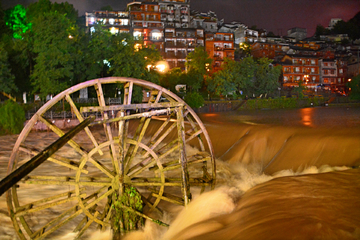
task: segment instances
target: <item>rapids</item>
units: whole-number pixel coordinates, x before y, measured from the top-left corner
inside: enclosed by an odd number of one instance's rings
[[[199,195],[197,189],[193,189],[193,199],[187,208],[173,206],[168,209],[161,220],[170,224],[169,230],[147,221],[144,229],[124,236],[125,240],[160,240],[196,239],[203,240],[221,239],[225,240],[242,239],[360,239],[360,173],[358,167],[360,163],[360,108],[348,108],[330,108],[320,108],[289,110],[266,110],[251,112],[204,114],[200,116],[205,124],[211,138],[217,160],[217,185],[215,190]],[[0,140],[0,178],[5,176],[7,162],[17,136],[2,136]],[[0,196],[0,210],[0,239],[16,239],[8,219],[2,211],[6,209],[5,196]],[[94,232],[83,239],[111,239],[111,231],[104,233]],[[42,142],[41,133],[32,133],[35,141]],[[75,235],[65,231],[61,239],[70,239]]]

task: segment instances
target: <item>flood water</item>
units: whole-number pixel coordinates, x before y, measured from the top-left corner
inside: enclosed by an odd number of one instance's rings
[[[360,164],[360,107],[344,106],[342,107],[323,107],[283,110],[264,110],[201,114],[200,116],[208,131],[217,157],[217,184],[216,188],[201,195],[195,194],[192,201],[185,210],[183,207],[171,207],[161,220],[170,224],[170,228],[161,227],[148,221],[144,229],[125,236],[126,240],[141,239],[151,240],[190,239],[209,240],[214,239],[247,239],[251,240],[262,239],[360,239],[360,170],[357,168]],[[2,136],[0,140],[0,162],[4,169],[16,138],[15,136]],[[0,239],[16,239],[8,219],[1,214]],[[91,239],[111,239],[111,233],[102,234],[95,232]],[[42,141],[42,133],[34,133],[35,141]],[[72,234],[65,232],[60,239],[71,239]],[[6,209],[4,195],[0,199],[0,207]],[[0,170],[1,178],[6,170]]]

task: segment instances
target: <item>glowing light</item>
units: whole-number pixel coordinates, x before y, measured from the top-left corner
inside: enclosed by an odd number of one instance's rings
[[[111,34],[115,35],[116,34],[120,31],[119,30],[118,28],[112,27],[110,30]]]
[[[112,26],[113,25],[115,21],[112,17],[110,20],[109,18],[109,22]]]
[[[159,61],[158,63],[157,61],[156,67],[157,71],[162,72],[160,73],[164,73],[168,71],[169,67],[167,62],[165,61]]]
[[[134,47],[135,51],[139,51],[142,47],[142,45],[138,43],[134,45]]]

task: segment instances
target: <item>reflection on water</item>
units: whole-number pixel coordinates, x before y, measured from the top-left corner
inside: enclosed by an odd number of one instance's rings
[[[313,128],[360,128],[360,106],[343,106],[341,107],[318,107],[298,109],[274,109],[252,110],[246,110],[230,112],[226,112],[213,114],[200,114],[201,119],[208,124],[217,124],[219,123],[224,124],[237,123],[254,125],[265,124],[296,127],[301,126],[305,126]]]
[[[301,115],[303,124],[306,126],[313,127],[312,121],[312,117],[314,110],[314,108],[304,108],[300,110]]]

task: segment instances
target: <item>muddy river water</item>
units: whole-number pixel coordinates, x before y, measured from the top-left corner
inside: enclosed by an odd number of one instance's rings
[[[162,220],[171,224],[169,229],[147,222],[144,229],[127,235],[124,239],[202,239],[206,240],[217,239],[345,239],[360,239],[360,170],[357,168],[360,164],[360,107],[343,106],[281,110],[264,110],[201,114],[200,117],[205,124],[213,144],[217,161],[217,175],[218,183],[216,188],[199,196],[195,194],[194,199],[187,208],[175,207],[165,214]],[[6,175],[7,162],[17,136],[0,136],[0,180]],[[6,208],[5,196],[0,196],[0,239],[17,239],[9,219],[6,215]],[[32,132],[31,136],[35,144],[42,146],[51,139],[46,132]],[[111,239],[111,234],[94,232],[86,234],[83,239]],[[72,239],[73,235],[65,230],[55,239]]]

